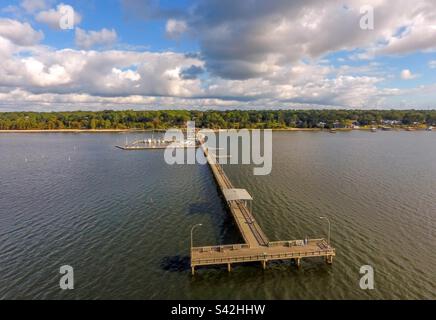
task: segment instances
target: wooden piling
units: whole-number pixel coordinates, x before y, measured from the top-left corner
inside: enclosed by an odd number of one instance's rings
[[[301,266],[301,258],[297,258],[295,259],[296,265],[299,269]]]

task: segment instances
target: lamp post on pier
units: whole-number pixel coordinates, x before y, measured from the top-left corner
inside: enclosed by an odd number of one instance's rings
[[[202,224],[201,224],[198,224],[194,225],[191,229],[191,251],[192,253],[193,243],[193,232],[197,226],[198,227],[202,226]]]
[[[321,217],[320,218],[320,219],[324,219],[327,220],[328,224],[328,243],[330,246],[330,240],[331,230],[331,226],[330,221],[328,217],[323,216]]]

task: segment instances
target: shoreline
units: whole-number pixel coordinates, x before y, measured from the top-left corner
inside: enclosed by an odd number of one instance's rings
[[[137,132],[144,132],[159,131],[163,131],[165,130],[135,129],[94,129],[96,130],[90,129],[31,129],[29,130],[0,130],[0,133],[117,133],[130,132],[128,133]]]
[[[156,132],[165,132],[166,130],[177,129],[184,129],[182,128],[170,128],[168,129],[40,129],[18,130],[0,130],[0,134],[5,133],[131,133]],[[284,131],[307,132],[330,132],[330,129],[312,128],[280,128],[276,129],[269,129],[276,132]],[[371,128],[358,128],[354,129],[348,128],[336,128],[335,131],[340,132],[363,131],[371,131]],[[413,130],[409,130],[406,128],[392,128],[391,131],[407,131],[411,132],[418,131],[426,131],[426,128],[414,128]],[[214,131],[226,130],[228,129],[211,129]],[[256,129],[247,129],[251,131]],[[231,129],[234,130],[242,130],[240,129]],[[261,130],[268,130],[266,129],[258,129]],[[383,131],[381,128],[379,131]]]

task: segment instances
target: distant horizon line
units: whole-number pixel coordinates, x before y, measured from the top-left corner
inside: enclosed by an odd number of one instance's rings
[[[193,112],[191,111],[206,112],[228,112],[232,111],[251,112],[257,112],[268,111],[272,112],[281,111],[346,111],[350,112],[355,111],[367,112],[376,111],[393,111],[404,112],[408,111],[423,112],[431,112],[436,111],[436,108],[430,109],[416,109],[412,108],[402,109],[389,108],[379,109],[372,109],[340,108],[319,108],[304,109],[296,108],[288,108],[266,109],[254,109],[228,108],[220,110],[221,109],[179,109],[175,108],[149,109],[134,109],[129,108],[125,109],[108,109],[90,110],[86,109],[66,110],[52,110],[46,111],[24,110],[4,111],[0,111],[0,114],[9,113],[63,113],[86,112],[91,112],[95,113],[102,112],[123,112],[127,111],[140,112],[148,112],[171,111],[186,111]]]

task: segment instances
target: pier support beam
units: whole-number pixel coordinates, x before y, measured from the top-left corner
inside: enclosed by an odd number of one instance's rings
[[[296,258],[295,261],[297,267],[300,268],[301,266],[301,258]]]
[[[331,265],[333,262],[333,256],[331,255],[327,256],[325,258],[326,263]]]
[[[195,274],[195,267],[193,266],[191,266],[191,273],[193,277]]]
[[[230,274],[231,270],[231,265],[229,262],[227,266],[228,267],[228,271]]]
[[[263,270],[266,270],[267,262],[267,260],[263,260],[262,262],[262,266]]]

